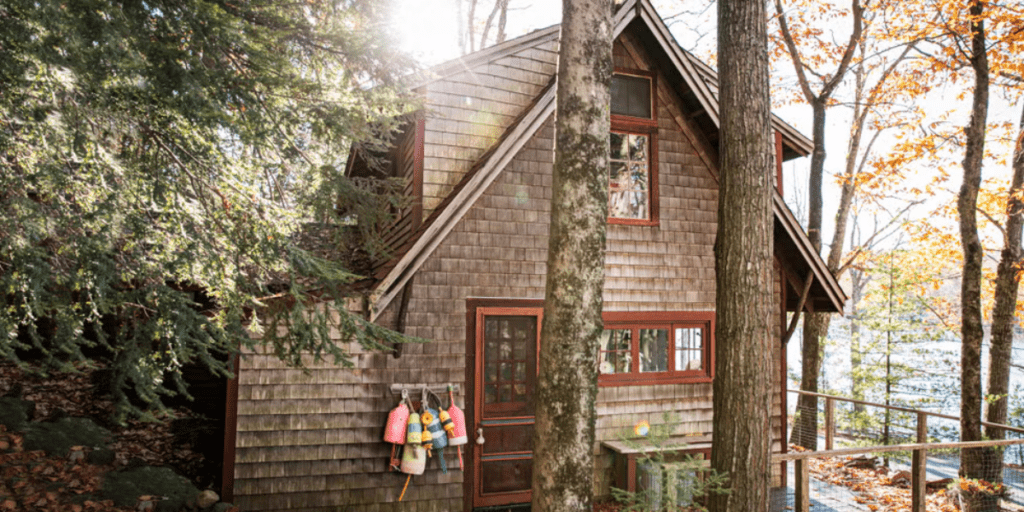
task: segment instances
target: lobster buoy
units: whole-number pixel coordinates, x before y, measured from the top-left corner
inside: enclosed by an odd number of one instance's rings
[[[421,432],[421,440],[422,446],[426,449],[428,457],[432,456],[433,442],[432,434],[428,431],[425,430]]]
[[[462,410],[455,405],[453,394],[453,387],[450,383],[448,386],[449,398],[449,407],[447,411],[451,424],[451,429],[444,427],[448,435],[448,445],[457,446],[460,469],[464,469],[463,461],[461,451],[461,445],[468,444],[468,439],[465,416]]]
[[[437,402],[437,409],[431,407],[425,403],[425,410],[424,417],[429,416],[431,421],[423,420],[425,431],[430,433],[432,440],[432,447],[437,450],[439,463],[443,473],[447,473],[447,467],[444,455],[444,448],[448,446],[448,438],[440,420],[441,413],[439,410],[442,404],[440,398],[433,393],[429,392],[430,396]]]
[[[412,411],[409,416],[407,433],[400,466],[401,473],[420,475],[425,471],[426,458],[425,450],[421,443],[423,430],[420,415]]]
[[[401,472],[407,474],[408,476],[399,498],[399,502],[403,499],[412,475],[420,475],[424,473],[426,464],[426,455],[425,450],[421,443],[423,431],[420,415],[413,411],[409,415],[407,426],[406,438],[402,453],[402,457],[399,468]]]
[[[384,433],[384,441],[392,444],[390,463],[390,467],[394,470],[398,470],[400,466],[400,462],[397,451],[399,445],[404,445],[406,441],[406,432],[411,408],[406,405],[408,398],[408,391],[403,389],[402,394],[402,400],[397,407],[392,410],[389,414]]]

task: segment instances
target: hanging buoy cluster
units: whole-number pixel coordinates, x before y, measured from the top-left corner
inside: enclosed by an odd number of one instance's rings
[[[416,412],[409,398],[408,390],[403,390],[401,400],[397,407],[389,413],[384,435],[384,441],[392,444],[390,463],[392,469],[408,475],[399,498],[402,502],[412,476],[424,474],[428,457],[433,456],[433,450],[437,451],[439,466],[445,474],[448,470],[443,450],[448,446],[457,446],[460,469],[464,469],[460,446],[468,443],[464,412],[455,405],[453,393],[453,385],[448,384],[449,406],[445,411],[441,398],[425,387],[422,392],[420,413]],[[402,445],[401,460],[397,458],[398,445]]]

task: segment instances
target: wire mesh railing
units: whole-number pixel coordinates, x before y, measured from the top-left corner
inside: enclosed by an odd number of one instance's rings
[[[775,455],[775,462],[786,462],[788,469],[788,489],[778,489],[773,493],[772,510],[787,510],[824,512],[839,511],[894,511],[931,512],[1024,510],[1024,470],[1012,461],[1024,448],[1023,429],[999,424],[1009,436],[1018,439],[960,442],[959,418],[940,413],[807,392],[796,392],[817,400],[799,400],[797,414],[792,423],[790,452]],[[813,411],[813,421],[799,415],[808,415]]]

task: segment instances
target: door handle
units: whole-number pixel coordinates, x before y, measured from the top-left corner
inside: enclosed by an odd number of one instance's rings
[[[478,427],[477,432],[478,436],[476,439],[476,444],[481,445],[483,445],[486,441],[483,434],[483,429]]]

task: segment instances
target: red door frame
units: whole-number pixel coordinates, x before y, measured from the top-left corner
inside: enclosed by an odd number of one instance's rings
[[[469,511],[473,510],[475,500],[480,483],[477,474],[480,452],[475,442],[478,427],[482,414],[476,405],[476,398],[483,392],[480,388],[482,380],[482,361],[477,357],[479,348],[478,329],[483,327],[477,325],[478,310],[486,308],[488,314],[534,315],[538,317],[537,334],[538,340],[537,355],[539,359],[539,341],[541,324],[543,316],[543,299],[498,299],[468,298],[466,302],[466,340],[465,409],[467,424],[467,430],[470,440],[467,446],[465,474],[463,488],[464,510]],[[525,493],[525,502],[529,502],[529,493]]]

